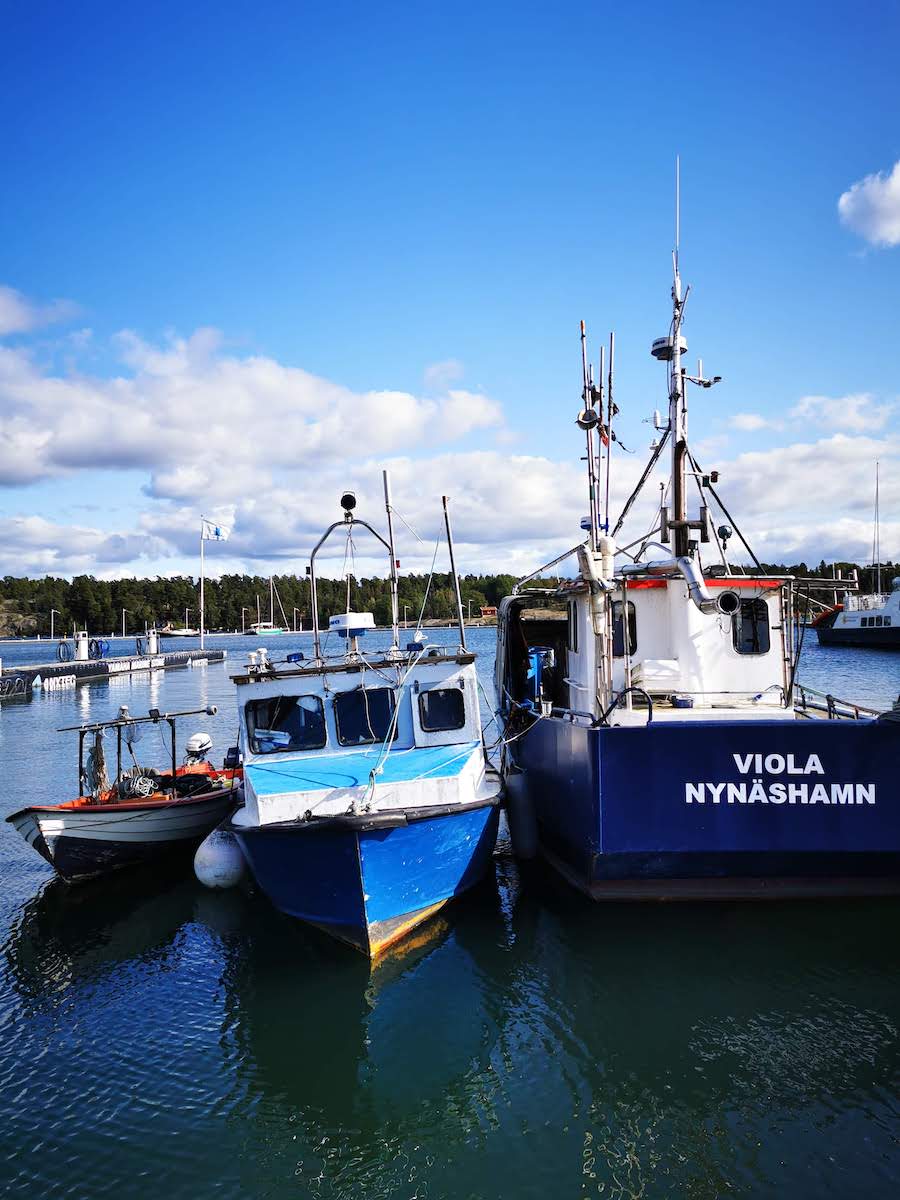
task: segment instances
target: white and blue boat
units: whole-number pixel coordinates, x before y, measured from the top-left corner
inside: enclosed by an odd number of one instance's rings
[[[686,898],[846,894],[900,890],[900,703],[881,715],[828,697],[818,700],[796,681],[800,637],[793,618],[804,585],[763,569],[744,541],[752,566],[735,566],[728,543],[737,527],[719,497],[717,472],[704,472],[688,444],[687,383],[707,388],[720,381],[683,368],[685,302],[675,250],[670,333],[652,344],[652,356],[668,366],[668,418],[653,417],[659,436],[647,468],[616,523],[603,503],[613,445],[612,346],[606,389],[602,364],[596,386],[583,346],[584,402],[577,421],[587,440],[589,515],[582,523],[586,540],[520,583],[500,605],[495,682],[505,725],[504,773],[513,845],[524,857],[539,853],[576,887],[595,899]],[[626,516],[668,442],[672,465],[646,533],[625,545],[616,540]],[[578,563],[574,577],[553,588],[524,586],[571,555]]]
[[[343,495],[344,519],[331,525],[310,555],[313,628],[313,655],[291,654],[285,663],[272,663],[264,650],[253,652],[248,670],[236,678],[245,779],[245,806],[229,824],[257,882],[279,910],[319,927],[373,958],[485,876],[496,841],[501,795],[500,775],[488,767],[483,743],[474,655],[467,650],[458,585],[459,647],[452,649],[415,640],[401,648],[389,480],[385,472],[388,540],[354,515],[355,496]],[[372,614],[347,612],[331,617],[328,632],[344,646],[339,656],[325,655],[319,628],[316,594],[316,555],[335,529],[349,536],[358,529],[368,530],[389,553],[393,620],[391,647],[366,655],[359,642],[374,625]]]

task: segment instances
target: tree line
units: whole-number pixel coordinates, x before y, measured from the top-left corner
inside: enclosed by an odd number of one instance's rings
[[[90,634],[122,633],[123,621],[126,634],[142,633],[147,626],[199,627],[199,581],[189,576],[103,580],[85,574],[69,580],[56,577],[33,579],[5,576],[0,585],[5,632],[50,636],[52,609],[54,636],[72,632],[73,628],[87,629]],[[217,579],[206,579],[204,587],[205,627],[210,630],[240,630],[256,621],[258,611],[263,621],[270,618],[270,579],[248,575],[224,575]],[[413,624],[422,613],[425,619],[451,620],[456,610],[451,574],[434,573],[429,587],[427,575],[406,575],[399,578],[399,616]],[[274,623],[298,629],[311,627],[310,584],[306,576],[276,575]],[[496,605],[516,582],[512,574],[461,577],[461,591],[465,611],[476,618],[482,606]],[[377,625],[390,623],[390,592],[387,578],[350,578],[349,603],[353,611],[373,611]],[[332,614],[345,611],[348,605],[348,581],[317,578],[319,619],[324,625]]]
[[[0,583],[0,598],[3,632],[50,636],[52,609],[54,634],[63,634],[77,627],[93,634],[121,633],[123,614],[126,634],[141,633],[146,627],[172,625],[197,627],[199,623],[199,581],[189,576],[101,580],[87,574],[68,579],[53,577],[34,579],[6,576]],[[257,600],[262,620],[269,620],[269,578],[233,574],[205,580],[205,622],[207,629],[239,630],[257,619]],[[451,620],[455,614],[455,597],[450,573],[435,573],[429,587],[427,575],[403,575],[399,581],[400,618],[414,623],[422,613],[425,619]],[[311,627],[310,582],[305,576],[283,575],[275,577],[276,600],[273,620],[293,628]],[[470,575],[460,578],[464,611],[476,618],[483,606],[493,606],[510,593],[516,577],[508,574]],[[348,600],[353,611],[372,611],[378,624],[390,623],[389,580],[382,578],[351,578]],[[823,560],[816,568],[806,564],[764,564],[764,571],[830,581],[835,565],[845,577],[857,569],[862,593],[875,591],[876,569],[851,563],[826,564]],[[320,621],[324,624],[330,615],[347,610],[348,586],[347,580],[321,579],[317,581]],[[889,589],[892,575],[900,575],[900,564],[882,563],[882,588]]]

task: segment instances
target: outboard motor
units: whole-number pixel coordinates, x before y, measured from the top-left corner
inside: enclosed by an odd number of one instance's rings
[[[190,736],[185,746],[185,762],[189,765],[198,764],[207,760],[212,749],[212,738],[204,732],[196,732]]]

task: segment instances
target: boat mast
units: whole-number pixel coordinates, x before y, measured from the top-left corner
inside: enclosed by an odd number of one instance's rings
[[[274,576],[270,574],[270,626],[274,627]]]
[[[383,481],[390,560],[391,623],[392,627],[393,650],[399,649],[399,624],[398,561],[396,555],[393,522],[393,510],[390,477],[388,470],[383,470]]]
[[[589,494],[588,540],[591,551],[596,554],[599,544],[600,510],[600,495],[598,465],[595,447],[595,431],[598,425],[602,425],[603,399],[603,363],[601,347],[600,388],[594,386],[593,369],[587,358],[585,322],[581,320],[580,328],[583,375],[583,385],[582,398],[584,407],[579,413],[575,423],[586,433],[586,454]]]
[[[200,602],[199,606],[200,610],[200,649],[203,650],[205,646],[205,578],[204,545],[205,521],[201,513],[200,550]],[[124,635],[124,615],[123,617],[123,637]]]
[[[442,502],[451,568],[454,586],[457,609],[460,638],[460,647],[463,652],[467,650],[465,622],[460,587],[459,576],[456,571],[454,551],[447,496],[442,496]]]
[[[673,253],[673,276],[672,295],[673,305],[669,424],[671,433],[672,455],[671,481],[672,485],[672,516],[670,522],[674,530],[674,554],[676,558],[686,556],[688,552],[689,530],[687,525],[685,460],[687,455],[687,414],[684,384],[681,367],[681,337],[680,333],[683,311],[682,289],[679,267],[680,219],[680,159],[676,157],[675,247]]]
[[[589,489],[589,538],[591,551],[596,552],[599,521],[598,486],[593,432],[596,419],[591,373],[587,357],[585,324],[582,319],[580,329],[583,375],[583,389],[582,396],[584,407],[577,422],[586,432],[586,453]]]
[[[708,511],[702,500],[698,519],[688,520],[686,489],[687,465],[690,459],[687,440],[687,415],[686,382],[708,389],[721,381],[721,377],[703,378],[702,364],[698,362],[698,375],[688,375],[682,365],[682,355],[687,349],[687,344],[681,333],[684,309],[691,287],[682,292],[679,259],[680,229],[680,160],[676,157],[675,247],[673,253],[673,280],[672,291],[673,313],[669,336],[655,340],[651,347],[652,357],[669,364],[669,407],[668,424],[665,433],[671,440],[670,507],[660,506],[660,539],[665,545],[674,540],[674,556],[679,559],[691,555],[691,530],[698,530],[701,543],[709,541]]]
[[[609,368],[607,388],[606,452],[605,503],[603,528],[605,533],[609,533],[610,516],[609,509],[610,481],[612,448],[613,438],[612,426],[615,408],[613,398],[615,339],[615,333],[611,330],[609,349]],[[602,388],[603,356],[601,351],[601,394]],[[601,410],[602,408],[602,393],[601,395]]]
[[[880,499],[879,495],[880,471],[880,464],[877,459],[876,466],[875,501],[874,520],[873,554],[876,570],[876,584],[875,591],[877,595],[881,596],[881,573],[880,550]]]

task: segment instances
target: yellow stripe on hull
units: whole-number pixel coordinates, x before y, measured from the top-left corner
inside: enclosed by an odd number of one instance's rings
[[[369,958],[374,959],[382,954],[417,926],[438,912],[449,901],[443,900],[400,918],[378,923],[369,928]],[[383,932],[379,931],[379,926],[385,927]]]

